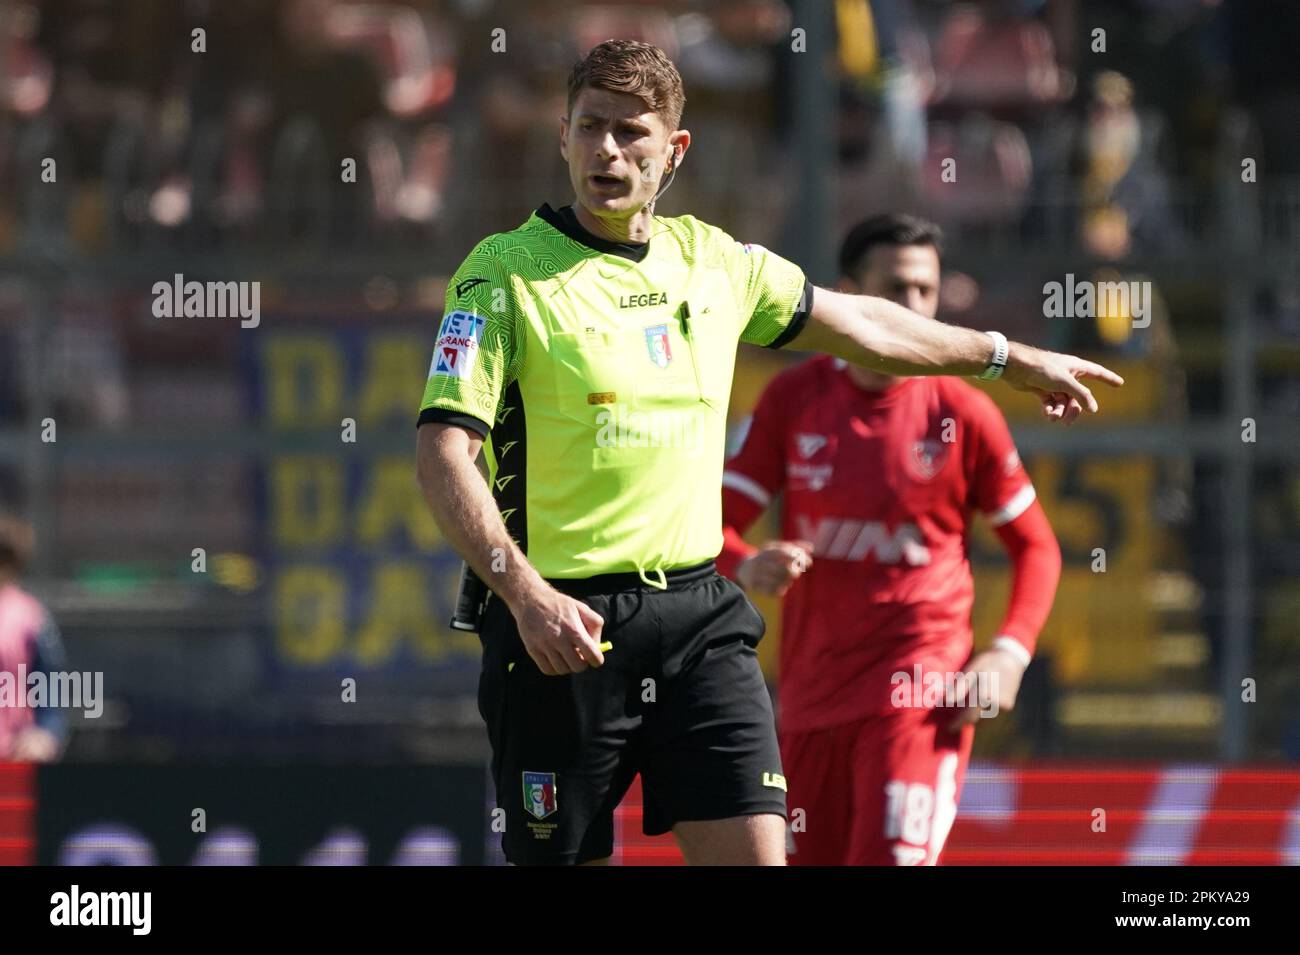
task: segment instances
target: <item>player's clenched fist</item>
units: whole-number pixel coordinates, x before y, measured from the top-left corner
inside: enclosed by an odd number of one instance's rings
[[[603,618],[583,602],[547,587],[526,599],[518,608],[511,608],[516,620],[518,631],[525,648],[542,673],[550,677],[581,672],[591,666],[601,666],[605,660],[599,646],[604,623]]]
[[[812,565],[812,543],[805,541],[770,541],[754,554],[740,563],[736,571],[736,579],[747,591],[761,593],[772,596],[783,596],[796,579]]]
[[[964,724],[976,722],[982,715],[995,716],[1000,712],[1014,709],[1025,666],[1018,658],[1003,650],[993,649],[976,655],[954,682],[952,692],[956,706],[961,707],[959,715],[951,721],[948,728],[950,732],[958,732]],[[981,685],[990,691],[988,699],[980,699],[978,689]]]

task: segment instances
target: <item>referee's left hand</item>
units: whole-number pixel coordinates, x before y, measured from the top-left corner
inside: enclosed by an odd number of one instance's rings
[[[547,586],[532,594],[517,608],[511,608],[525,649],[544,675],[559,676],[582,672],[590,666],[597,667],[603,665],[604,659],[599,647],[604,620],[585,603]]]

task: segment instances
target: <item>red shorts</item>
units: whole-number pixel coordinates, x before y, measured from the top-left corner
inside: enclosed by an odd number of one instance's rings
[[[788,802],[793,849],[788,858],[791,865],[932,865],[937,862],[953,823],[974,735],[974,725],[965,724],[958,733],[946,730],[958,711],[951,709],[915,709],[905,709],[822,730],[780,734],[781,757],[788,786]]]

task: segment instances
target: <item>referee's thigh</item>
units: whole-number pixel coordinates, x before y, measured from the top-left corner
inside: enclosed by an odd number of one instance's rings
[[[674,831],[691,861],[708,862],[723,858],[745,861],[784,861],[785,788],[770,699],[755,650],[764,632],[763,620],[738,587],[718,575],[692,586],[650,597],[663,634],[663,685],[658,688],[655,704],[646,708],[645,751],[642,761],[644,804],[643,830],[650,835]]]

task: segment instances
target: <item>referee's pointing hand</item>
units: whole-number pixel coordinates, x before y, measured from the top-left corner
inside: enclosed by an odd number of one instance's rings
[[[1104,366],[1070,355],[1056,353],[1017,344],[1013,345],[1013,363],[1008,366],[1004,378],[1013,388],[1037,394],[1042,402],[1044,414],[1048,419],[1070,424],[1086,410],[1093,413],[1098,411],[1098,403],[1092,393],[1083,383],[1083,379],[1100,380],[1114,387],[1123,386],[1123,378]]]
[[[557,676],[579,673],[591,666],[600,667],[604,661],[599,646],[604,623],[603,618],[583,602],[547,587],[515,612],[519,634],[526,650],[544,675]]]

